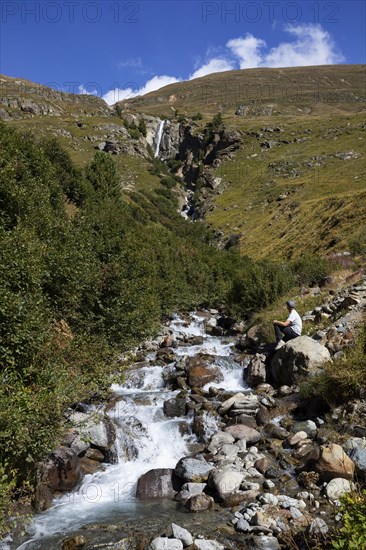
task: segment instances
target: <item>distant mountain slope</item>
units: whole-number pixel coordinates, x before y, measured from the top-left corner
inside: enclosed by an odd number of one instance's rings
[[[110,109],[103,100],[93,96],[66,94],[19,79],[0,77],[0,117],[15,127],[34,131],[39,136],[57,136],[70,152],[74,161],[83,166],[98,149],[115,155],[121,171],[121,180],[126,191],[150,191],[160,186],[159,169],[150,170],[156,134],[161,120],[167,119],[161,146],[161,156],[164,160],[177,161],[173,171],[184,179],[184,185],[175,189],[182,205],[184,192],[189,196],[196,216],[203,217],[216,231],[222,246],[238,242],[242,253],[255,257],[298,257],[305,251],[327,253],[348,249],[350,240],[356,239],[366,222],[366,155],[365,148],[366,78],[364,65],[337,65],[278,69],[253,69],[213,74],[191,81],[173,84],[141,97],[120,102]],[[208,133],[207,125],[219,111],[224,123]],[[137,129],[142,121],[146,132]]]

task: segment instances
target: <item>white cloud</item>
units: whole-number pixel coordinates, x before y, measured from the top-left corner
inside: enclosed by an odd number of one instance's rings
[[[255,37],[252,34],[248,33],[242,38],[232,39],[227,42],[227,46],[239,60],[240,64],[240,69],[250,68],[254,68],[259,66],[262,60],[262,55],[261,51],[266,45],[265,41]]]
[[[117,102],[133,97],[144,95],[148,93],[159,89],[165,86],[173,83],[180,82],[178,78],[165,75],[156,76],[151,79],[147,81],[145,85],[138,89],[134,89],[130,87],[124,88],[116,88],[106,93],[102,98],[108,105],[112,105]]]
[[[304,24],[300,25],[289,25],[284,29],[297,39],[293,42],[284,42],[271,49],[265,57],[261,66],[272,67],[307,66],[316,65],[336,64],[345,60],[344,56],[337,50],[330,34],[319,25],[315,24]]]
[[[245,36],[230,40],[227,44],[227,46],[237,58],[240,64],[240,68],[274,67],[309,66],[313,65],[334,64],[344,61],[344,57],[336,48],[330,34],[317,24],[302,24],[298,25],[287,25],[284,30],[296,38],[289,42],[283,42],[269,50],[267,53],[263,51],[266,46],[264,41],[249,34]]]
[[[226,71],[235,69],[235,65],[233,61],[230,61],[223,58],[214,58],[202,66],[198,69],[194,71],[194,73],[189,76],[189,80],[207,75],[213,73]]]
[[[98,91],[95,89],[88,89],[82,84],[81,83],[78,87],[79,94],[84,95],[98,95]]]

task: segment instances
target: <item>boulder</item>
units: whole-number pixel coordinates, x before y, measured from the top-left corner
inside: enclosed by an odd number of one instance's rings
[[[47,461],[39,464],[37,469],[39,478],[41,483],[46,485],[51,491],[69,491],[75,488],[80,482],[83,476],[81,469],[80,460],[74,451],[67,447],[59,447],[50,454]]]
[[[193,538],[189,531],[179,526],[174,523],[172,523],[172,528],[173,536],[175,539],[179,539],[182,543],[184,547],[189,546],[194,543],[193,542]]]
[[[240,491],[226,495],[223,500],[222,505],[227,508],[232,508],[241,505],[242,503],[255,501],[258,495],[259,495],[259,491],[254,489],[247,489],[249,490]]]
[[[319,371],[320,367],[331,360],[329,350],[308,336],[300,336],[288,342],[275,353],[271,363],[271,373],[276,384],[290,386],[298,383],[304,376],[314,374]]]
[[[182,488],[182,489],[176,497],[176,500],[185,502],[193,496],[200,494],[202,494],[206,486],[206,483],[185,483]]]
[[[92,445],[102,451],[109,451],[114,443],[116,438],[116,431],[114,425],[108,416],[97,413],[90,414],[79,412],[73,412],[68,419],[73,425],[75,436],[70,446],[78,455]]]
[[[333,501],[341,498],[346,492],[351,492],[352,488],[351,482],[349,480],[342,478],[333,478],[327,485],[325,489],[325,493],[328,499]]]
[[[308,457],[305,467],[306,470],[318,473],[320,480],[329,482],[332,479],[337,478],[352,479],[355,471],[355,465],[351,459],[346,454],[340,445],[336,444],[331,444],[327,446],[323,445],[320,449],[313,452]]]
[[[248,443],[257,443],[261,438],[260,433],[256,430],[245,425],[239,424],[235,424],[230,426],[226,426],[224,430],[225,432],[230,434],[237,440],[244,440]]]
[[[361,479],[366,480],[366,439],[358,437],[353,437],[348,439],[345,445],[346,452],[351,459],[354,463],[356,467],[357,474]]]
[[[213,382],[219,382],[223,380],[222,372],[217,368],[209,368],[205,366],[201,365],[197,365],[190,368],[188,374],[188,382],[189,386],[194,387],[202,387],[208,383]]]
[[[186,412],[186,399],[173,398],[164,402],[163,409],[165,416],[170,417],[180,417],[185,416]]]
[[[203,494],[198,494],[193,496],[186,502],[185,507],[191,512],[199,512],[208,510],[212,508],[214,504],[214,501],[212,497],[208,495],[201,493]]]
[[[266,367],[265,363],[266,357],[262,354],[256,354],[250,361],[247,367],[244,372],[245,378],[249,386],[254,387],[258,386],[258,385],[266,382]]]
[[[212,465],[208,464],[205,460],[201,460],[194,458],[187,458],[183,457],[185,458],[180,459],[176,466],[175,471],[176,475],[183,480],[191,482],[200,483],[207,480],[210,473],[214,468]]]
[[[166,468],[167,469],[153,469],[140,476],[137,483],[136,496],[139,500],[146,500],[164,498],[174,498],[176,493],[175,488],[176,486],[173,480],[173,474],[174,470]]]
[[[210,477],[210,483],[213,487],[218,495],[221,499],[239,490],[241,484],[244,478],[244,474],[242,472],[230,470],[215,470]]]
[[[87,540],[84,536],[80,535],[75,535],[71,537],[70,537],[63,541],[62,546],[62,550],[80,550],[86,545],[87,541]]]
[[[246,548],[249,550],[280,550],[281,547],[278,541],[274,536],[268,535],[261,536],[254,536],[246,541]]]

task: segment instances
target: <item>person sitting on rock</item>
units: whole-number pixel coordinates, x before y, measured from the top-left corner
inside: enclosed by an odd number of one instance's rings
[[[286,302],[286,303],[289,314],[288,319],[284,322],[276,320],[273,321],[274,330],[277,344],[275,349],[277,350],[284,345],[284,343],[301,335],[302,331],[302,321],[300,316],[295,308],[296,305],[294,301],[290,300]]]

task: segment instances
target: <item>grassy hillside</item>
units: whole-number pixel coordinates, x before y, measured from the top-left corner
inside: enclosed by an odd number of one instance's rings
[[[14,128],[33,131],[37,136],[55,136],[69,152],[73,161],[82,168],[94,155],[96,145],[108,139],[118,139],[126,150],[115,156],[125,191],[153,191],[158,188],[160,179],[150,170],[150,161],[140,152],[145,146],[142,140],[133,141],[124,120],[132,115],[140,117],[156,116],[190,124],[192,134],[199,135],[215,113],[221,112],[227,130],[238,130],[242,138],[239,151],[222,161],[212,174],[222,179],[220,185],[207,201],[206,221],[226,239],[232,234],[240,235],[240,251],[254,258],[288,258],[300,256],[304,249],[324,254],[347,249],[350,241],[358,239],[360,228],[366,221],[365,183],[366,179],[365,146],[366,78],[363,64],[277,69],[253,69],[213,74],[187,82],[173,84],[141,97],[121,102],[115,109],[109,108],[100,98],[61,93],[20,79],[1,77],[0,98],[2,105],[0,115]]]

